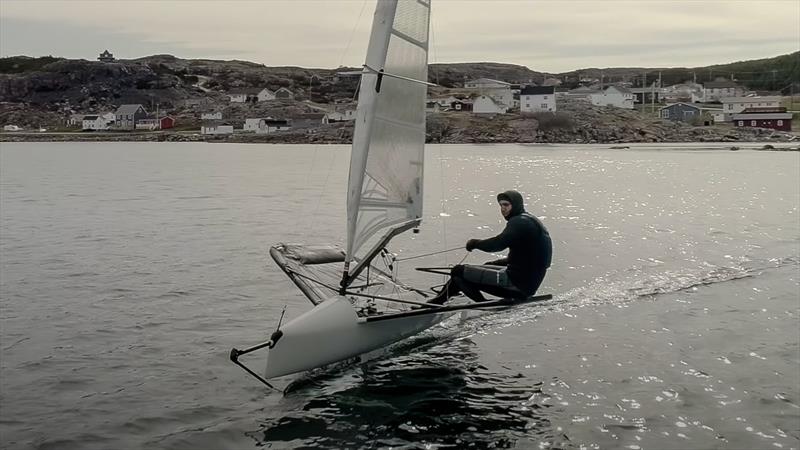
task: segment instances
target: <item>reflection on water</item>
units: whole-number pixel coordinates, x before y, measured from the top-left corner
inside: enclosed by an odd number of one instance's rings
[[[539,439],[550,442],[567,437],[554,432],[545,413],[550,404],[536,402],[541,396],[541,382],[532,383],[521,375],[511,376],[490,371],[482,365],[472,349],[476,344],[468,339],[460,339],[422,352],[368,365],[357,370],[344,388],[333,389],[323,382],[307,392],[300,391],[288,395],[285,401],[293,404],[292,412],[284,416],[267,419],[252,436],[262,443],[278,446],[320,446],[324,448],[512,448],[521,440]]]

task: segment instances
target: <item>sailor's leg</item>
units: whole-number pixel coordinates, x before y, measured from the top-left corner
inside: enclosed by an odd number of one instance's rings
[[[486,301],[482,295],[473,296],[467,293],[467,289],[482,291],[492,295],[504,298],[521,298],[526,296],[511,283],[505,271],[505,267],[488,265],[481,266],[466,266],[463,278],[463,283],[469,286],[462,286],[462,288],[469,297],[476,301]]]

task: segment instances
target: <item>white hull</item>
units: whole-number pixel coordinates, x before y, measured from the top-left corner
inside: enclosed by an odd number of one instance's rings
[[[309,311],[284,325],[280,329],[283,334],[268,352],[265,375],[267,379],[309,370],[355,357],[388,345],[414,335],[440,322],[453,313],[429,314],[370,323],[360,320],[348,299],[342,296],[335,296],[319,304]]]

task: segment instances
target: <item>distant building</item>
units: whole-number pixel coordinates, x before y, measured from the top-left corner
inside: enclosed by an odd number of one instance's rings
[[[555,86],[526,86],[521,89],[519,98],[520,102],[520,112],[556,112]]]
[[[300,114],[296,115],[291,118],[291,124],[292,128],[309,128],[327,124],[329,123],[329,119],[327,113],[308,113],[306,114]]]
[[[744,111],[745,109],[754,108],[777,108],[781,106],[781,96],[771,96],[769,97],[730,97],[722,99],[723,111],[730,114]]]
[[[634,94],[629,89],[618,86],[609,86],[603,92],[590,95],[591,102],[595,105],[600,106],[609,106],[626,109],[634,109]]]
[[[791,131],[792,113],[786,112],[786,108],[781,107],[777,108],[754,108],[746,109],[740,113],[731,115],[734,126],[739,127],[753,127],[774,129],[784,131]]]
[[[348,106],[342,106],[336,107],[334,111],[328,113],[328,118],[329,122],[339,122],[355,120],[357,111],[357,107],[350,105]]]
[[[426,101],[426,105],[425,110],[427,112],[433,113],[437,113],[441,111],[441,105],[436,101],[428,100],[430,101]]]
[[[86,114],[71,114],[69,118],[67,120],[66,125],[69,127],[78,127],[82,126],[82,122],[85,115]]]
[[[206,135],[220,135],[233,134],[234,130],[233,125],[212,124],[207,125],[201,125],[201,134]]]
[[[640,104],[661,103],[661,89],[654,87],[633,88],[629,88],[629,90],[634,96],[634,104]]]
[[[239,90],[234,90],[228,93],[231,103],[241,103],[252,102],[254,103],[258,101],[258,95],[261,91],[261,89],[241,89]]]
[[[274,98],[280,100],[290,100],[294,99],[294,95],[292,91],[284,87],[281,88],[274,92]]]
[[[9,125],[5,125],[3,128],[4,131],[20,131],[23,129],[18,126],[10,124]]]
[[[116,117],[114,113],[108,113],[100,115],[85,115],[82,120],[82,130],[89,130],[94,131],[103,130],[107,130],[115,124],[115,117]]]
[[[209,113],[201,113],[201,120],[221,120],[222,118],[222,112],[213,112]]]
[[[115,111],[115,128],[122,130],[134,130],[137,122],[142,119],[146,118],[147,112],[141,104],[125,104],[127,105],[122,105]]]
[[[691,104],[683,103],[677,103],[668,105],[659,109],[659,117],[667,120],[689,122],[693,120],[701,115],[701,109],[698,107]]]
[[[491,115],[498,114],[505,114],[509,110],[507,106],[497,101],[489,95],[480,95],[473,100],[472,111],[475,114],[487,114]]]
[[[732,81],[716,81],[712,82],[708,82],[703,85],[703,100],[706,102],[720,102],[722,99],[730,97],[738,97],[744,95],[744,88]]]
[[[564,97],[581,100],[591,101],[591,96],[594,94],[598,94],[602,92],[598,89],[593,87],[581,86],[565,93]]]
[[[260,102],[275,100],[276,98],[275,92],[272,91],[267,88],[264,88],[257,93],[257,101]]]
[[[269,134],[274,132],[291,130],[291,126],[288,120],[284,119],[279,119],[267,118],[265,119],[260,119],[256,132],[258,134]]]
[[[473,101],[469,100],[456,99],[450,103],[450,110],[460,112],[471,112],[473,109]]]
[[[169,129],[173,128],[175,123],[175,119],[170,116],[164,116],[159,118],[148,118],[142,119],[137,122],[136,129],[147,130]]]
[[[97,59],[102,62],[107,63],[113,62],[116,60],[115,59],[112,53],[110,53],[107,49],[101,53]]]

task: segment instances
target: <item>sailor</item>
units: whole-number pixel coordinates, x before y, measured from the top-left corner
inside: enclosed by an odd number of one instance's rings
[[[505,298],[522,299],[534,295],[541,283],[551,263],[552,255],[552,243],[547,229],[539,219],[525,211],[522,195],[513,189],[496,195],[501,214],[507,222],[503,231],[497,236],[486,239],[469,239],[466,244],[466,250],[470,252],[475,249],[487,252],[497,252],[508,249],[508,257],[481,265],[457,265],[452,268],[450,279],[439,293],[429,303],[442,304],[451,297],[461,292],[474,301],[486,301],[481,292]]]

